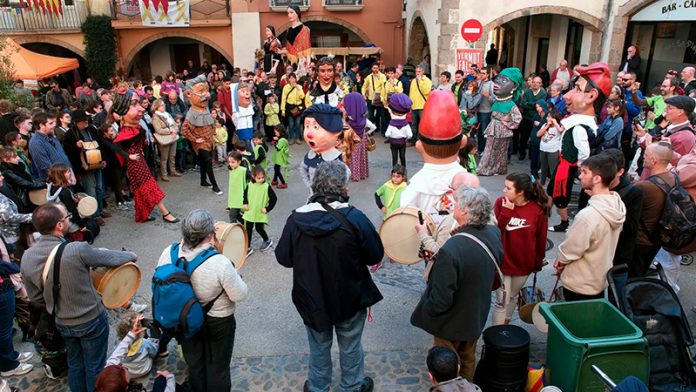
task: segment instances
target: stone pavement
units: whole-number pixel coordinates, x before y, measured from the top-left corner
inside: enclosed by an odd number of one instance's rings
[[[236,306],[237,325],[232,370],[233,391],[300,391],[306,377],[308,348],[305,329],[291,302],[292,272],[277,264],[272,251],[255,251],[240,272],[250,288],[250,297]],[[363,340],[366,357],[366,374],[374,378],[377,391],[426,391],[429,385],[424,356],[433,341],[427,333],[410,325],[409,318],[425,286],[422,277],[422,265],[409,266],[387,263],[373,276],[385,299],[372,308],[373,321],[366,324]],[[103,229],[94,246],[116,249],[125,248],[137,252],[143,277],[135,301],[141,303],[149,303],[151,291],[150,283],[155,266],[163,249],[172,242],[180,239],[179,225],[164,224],[158,211],[154,211],[157,221],[144,224],[134,224],[133,210],[123,211],[112,209],[114,215]],[[210,190],[200,187],[197,172],[160,184],[168,196],[164,203],[179,217],[196,208],[207,208],[216,219],[227,221],[226,196],[216,196]],[[377,227],[381,222],[381,214],[374,204],[373,192],[390,177],[391,159],[388,147],[377,137],[378,149],[370,154],[370,179],[349,184],[350,203],[365,212]],[[306,146],[291,146],[292,153],[289,189],[276,190],[279,199],[276,207],[271,213],[267,231],[272,239],[277,242],[286,219],[292,210],[305,203],[307,191],[299,176],[298,168]],[[9,379],[11,385],[16,386],[22,391],[68,391],[66,380],[53,381],[46,378],[39,368],[22,377]],[[176,374],[179,383],[186,379],[186,367],[173,341],[169,348],[170,356],[155,363],[154,369],[166,369]],[[531,333],[531,363],[542,363],[545,359],[546,337],[531,326],[521,323],[515,314],[514,324],[521,325]],[[686,309],[694,305],[695,289],[685,282],[694,281],[693,267],[684,267],[682,275],[682,300]],[[496,198],[502,194],[503,176],[481,177],[482,185]],[[548,296],[555,280],[552,265],[547,265],[539,276],[539,285]],[[407,153],[408,173],[415,173],[423,163],[414,148],[408,148]],[[556,245],[546,253],[550,262],[555,259],[556,246],[563,240],[563,234],[549,232],[549,239]],[[227,172],[221,167],[214,171],[222,189],[227,190]],[[529,161],[520,162],[514,157],[509,171],[528,171]],[[337,348],[334,344],[334,388],[339,377]],[[16,350],[31,351],[33,346],[21,342],[15,336]],[[112,328],[121,310],[109,311]],[[255,234],[251,246],[258,248],[261,239]],[[113,327],[110,336],[110,349],[116,344]],[[555,213],[550,219],[551,226],[559,221]],[[137,380],[147,384],[148,378]],[[693,313],[689,312],[689,318],[693,322]]]

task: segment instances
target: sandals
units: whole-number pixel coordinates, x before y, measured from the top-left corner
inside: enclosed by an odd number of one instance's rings
[[[172,220],[167,220],[166,217],[168,216],[172,216],[170,211],[166,214],[162,216],[163,220],[167,223],[176,223],[180,222],[180,219],[176,218]]]

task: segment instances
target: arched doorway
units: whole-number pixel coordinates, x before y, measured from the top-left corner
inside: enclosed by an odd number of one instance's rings
[[[209,65],[230,64],[223,54],[211,46],[198,40],[184,37],[166,37],[150,42],[136,52],[127,65],[125,72],[127,76],[141,80],[149,80],[159,75],[164,77],[168,71],[181,72],[188,67],[188,61],[192,60],[195,67],[200,67],[205,59]]]
[[[419,63],[424,57],[430,53],[429,39],[425,25],[421,17],[416,17],[413,21],[409,36],[409,45],[408,56],[414,60],[414,64]]]
[[[42,54],[47,55],[68,58],[73,58],[77,59],[80,65],[78,69],[54,77],[62,87],[72,91],[82,83],[88,76],[88,72],[85,60],[82,56],[71,50],[55,44],[43,42],[29,42],[25,43],[22,43],[21,46],[31,51]]]

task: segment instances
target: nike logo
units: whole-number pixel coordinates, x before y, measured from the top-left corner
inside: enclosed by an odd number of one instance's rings
[[[526,225],[526,219],[514,217],[510,219],[510,220],[506,226],[506,230],[508,231],[512,231],[521,229],[531,227],[530,225]]]

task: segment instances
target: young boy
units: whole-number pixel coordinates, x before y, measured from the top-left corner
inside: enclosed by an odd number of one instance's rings
[[[402,166],[406,167],[405,154],[406,146],[406,142],[413,137],[412,129],[406,118],[411,109],[412,103],[411,99],[405,94],[401,93],[395,93],[391,98],[387,108],[391,118],[388,126],[385,135],[390,145],[392,157],[392,166],[396,165],[399,159]]]
[[[256,132],[252,138],[253,146],[253,157],[251,157],[254,166],[259,166],[264,169],[264,171],[268,170],[267,153],[267,148],[263,142],[264,136],[261,132]]]
[[[228,204],[227,208],[229,216],[230,223],[238,222],[243,223],[241,211],[244,204],[244,196],[248,183],[251,179],[250,171],[245,167],[242,166],[242,156],[240,152],[236,150],[228,153],[227,157],[228,167]]]
[[[480,388],[463,378],[458,376],[460,367],[459,360],[456,353],[447,347],[438,346],[430,348],[426,360],[430,379],[433,386],[430,389],[431,392],[443,392],[447,391],[468,392],[481,392]]]
[[[117,336],[121,340],[107,361],[105,365],[120,365],[124,367],[131,378],[136,378],[144,376],[148,374],[152,368],[153,360],[158,351],[158,344],[157,340],[144,337],[145,328],[140,327],[140,322],[144,316],[133,311],[129,311],[123,315],[117,326]]]

